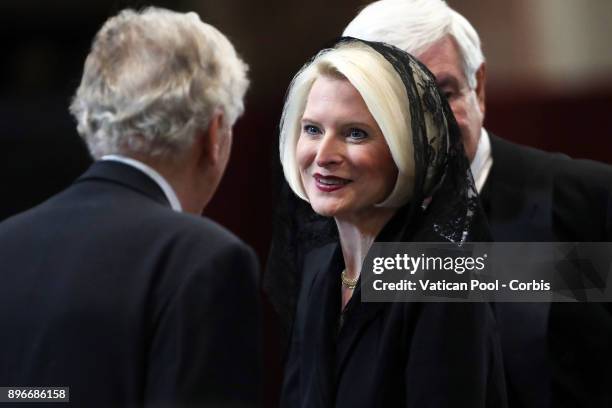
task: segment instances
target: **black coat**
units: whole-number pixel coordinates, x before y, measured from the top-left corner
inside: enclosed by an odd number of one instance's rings
[[[375,407],[504,407],[506,398],[501,353],[492,312],[487,303],[362,303],[358,285],[346,309],[343,326],[339,326],[341,302],[340,271],[344,268],[339,244],[330,244],[312,252],[307,256],[286,367],[281,400],[281,407],[302,407],[307,408],[330,407],[370,408]]]
[[[612,317],[609,305],[597,304],[500,303],[493,306],[500,329],[510,408],[585,407],[611,407],[612,379],[609,368],[612,364]],[[586,160],[573,160],[564,155],[547,153],[531,148],[517,145],[491,135],[493,165],[481,195],[483,206],[487,215],[494,240],[500,242],[584,242],[612,240],[612,169],[608,165]]]
[[[33,209],[12,218],[0,225],[0,386],[70,386],[70,406],[99,407],[156,406],[202,404],[215,407],[253,405],[258,401],[261,341],[256,259],[252,250],[225,229],[207,219],[172,211],[161,189],[145,173],[121,163],[97,161],[85,174],[66,190]]]

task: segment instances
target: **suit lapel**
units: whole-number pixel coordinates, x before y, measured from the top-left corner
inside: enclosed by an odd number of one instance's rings
[[[552,185],[549,173],[527,174],[528,170],[524,164],[525,158],[522,152],[514,145],[491,134],[491,144],[493,159],[493,165],[481,195],[482,202],[490,224],[492,234],[495,241],[524,241],[526,236],[534,237],[539,236],[538,240],[554,240],[550,234],[552,221],[550,214],[552,192],[550,190]]]
[[[492,235],[496,241],[557,241],[552,234],[552,177],[550,171],[534,172],[533,166],[527,167],[525,155],[531,154],[528,149],[523,149],[492,135],[491,142],[494,163],[481,197],[490,222]],[[546,360],[547,353],[546,334],[550,305],[542,303],[500,303],[495,305],[496,317],[499,323],[500,337],[505,357],[504,362],[506,371],[509,375],[508,386],[515,390],[513,398],[517,399],[516,403],[523,403],[525,390],[539,406],[547,406],[550,390],[541,384],[550,385],[550,375]],[[547,165],[541,158],[539,163],[544,170]]]
[[[90,167],[75,183],[91,181],[104,181],[120,185],[144,195],[165,206],[171,206],[164,193],[157,183],[147,175],[141,171],[124,163],[112,161],[96,161]]]

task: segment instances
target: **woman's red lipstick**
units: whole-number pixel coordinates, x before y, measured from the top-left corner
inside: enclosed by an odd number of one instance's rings
[[[350,180],[334,176],[324,176],[318,173],[317,172],[314,176],[316,186],[320,191],[327,192],[331,192],[336,191],[342,188],[352,181]]]

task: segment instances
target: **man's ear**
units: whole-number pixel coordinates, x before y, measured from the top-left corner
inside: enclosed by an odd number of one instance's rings
[[[478,69],[475,74],[477,83],[476,84],[476,89],[475,89],[480,109],[484,117],[485,109],[485,96],[486,74],[486,66],[484,62],[483,62]]]
[[[213,114],[206,129],[199,130],[196,135],[196,142],[200,147],[200,164],[214,165],[219,161],[220,157],[221,140],[223,136],[224,129],[223,124],[224,117],[222,112],[217,110]]]

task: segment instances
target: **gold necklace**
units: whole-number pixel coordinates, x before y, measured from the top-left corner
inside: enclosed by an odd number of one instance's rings
[[[352,279],[346,276],[346,269],[342,271],[341,276],[341,280],[343,285],[349,289],[353,290],[357,285],[359,278],[359,277]]]

